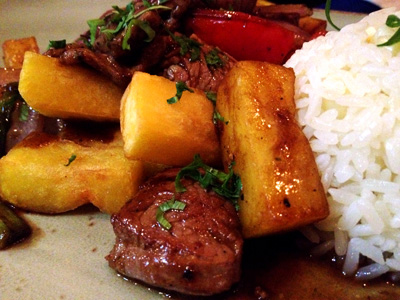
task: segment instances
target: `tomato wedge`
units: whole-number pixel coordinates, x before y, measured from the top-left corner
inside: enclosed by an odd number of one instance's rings
[[[277,64],[283,64],[296,49],[300,48],[303,43],[311,38],[309,34],[298,27],[293,25],[281,22],[264,19],[259,17],[240,12],[205,9],[200,9],[195,11],[191,17],[187,21],[186,25],[190,33],[194,33],[207,44],[215,46],[226,52],[238,60],[252,60],[265,61]]]

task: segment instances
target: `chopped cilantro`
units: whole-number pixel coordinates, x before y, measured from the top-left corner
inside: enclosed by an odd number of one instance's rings
[[[96,36],[97,30],[99,26],[103,26],[105,25],[105,21],[102,19],[91,19],[93,20],[88,20],[87,23],[89,27],[90,37],[90,44],[93,46]]]
[[[217,96],[216,92],[208,91],[206,92],[205,92],[207,99],[211,101],[214,105],[216,104]]]
[[[77,156],[74,154],[72,154],[68,160],[68,163],[63,166],[68,166],[75,160]]]
[[[190,56],[190,61],[195,61],[199,59],[200,57],[201,50],[200,49],[201,43],[184,35],[176,35],[170,32],[169,33],[171,37],[172,37],[174,41],[178,43],[180,47],[180,55],[183,56],[187,54],[191,55]]]
[[[234,205],[236,210],[239,210],[238,200],[240,196],[242,188],[241,178],[233,172],[233,162],[229,167],[229,173],[222,172],[207,165],[203,162],[198,154],[196,154],[192,163],[180,170],[177,175],[175,181],[175,188],[177,192],[183,192],[187,189],[182,185],[181,180],[184,177],[189,177],[199,182],[203,188],[210,188],[218,194],[230,200]],[[200,169],[204,171],[203,173]]]
[[[225,61],[221,59],[220,55],[218,54],[222,53],[216,48],[214,48],[205,55],[205,58],[207,65],[217,67],[222,67],[225,65]]]
[[[192,93],[195,92],[187,86],[184,82],[180,81],[179,81],[174,85],[176,85],[176,89],[177,91],[175,96],[168,99],[167,98],[167,102],[168,104],[172,104],[178,102],[181,98],[184,91],[188,91]]]
[[[174,196],[172,199],[161,204],[158,206],[156,214],[156,218],[159,224],[166,229],[169,230],[172,226],[165,217],[164,213],[170,210],[178,210],[183,211],[186,205],[185,203],[175,200]]]
[[[132,28],[133,26],[137,26],[143,30],[148,36],[145,41],[149,42],[153,40],[155,33],[154,31],[148,23],[139,19],[138,18],[145,13],[152,10],[156,10],[161,9],[166,10],[170,10],[171,8],[161,5],[151,5],[147,0],[145,4],[146,8],[140,11],[135,14],[135,7],[132,1],[123,9],[117,6],[111,6],[114,10],[112,17],[110,22],[118,25],[113,29],[109,29],[104,19],[99,19],[89,20],[88,23],[90,30],[90,42],[93,47],[96,36],[98,30],[103,33],[107,35],[111,39],[115,35],[116,35],[123,30],[126,30],[122,43],[122,48],[125,50],[130,50],[130,46],[128,42],[131,36]]]
[[[48,47],[49,49],[52,48],[56,49],[65,48],[66,46],[66,40],[64,39],[62,40],[50,40],[49,43]]]
[[[228,120],[227,122],[223,116],[221,116],[221,115],[218,111],[215,110],[213,116],[213,123],[216,124],[217,124],[218,121],[224,122],[226,125],[230,122]]]

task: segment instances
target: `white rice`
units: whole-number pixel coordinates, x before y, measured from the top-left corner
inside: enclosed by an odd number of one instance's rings
[[[296,75],[296,92],[297,118],[313,150],[330,206],[330,217],[312,227],[303,229],[303,233],[319,245],[315,248],[315,252],[334,249],[338,255],[346,255],[343,272],[364,279],[373,278],[389,272],[400,272],[400,53],[400,44],[390,47],[376,47],[391,37],[398,28],[389,28],[385,24],[388,15],[394,14],[400,17],[400,13],[393,9],[386,9],[371,14],[358,23],[346,26],[339,32],[330,32],[324,37],[320,37],[306,44],[292,56],[285,66],[293,68]],[[358,264],[361,256],[368,257],[370,264],[366,266]]]

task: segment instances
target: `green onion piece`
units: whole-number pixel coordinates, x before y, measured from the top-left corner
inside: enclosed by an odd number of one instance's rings
[[[400,28],[399,28],[389,40],[383,43],[376,45],[379,47],[386,46],[390,46],[400,42]],[[390,15],[387,17],[386,24],[387,26],[391,28],[393,28],[400,27],[400,19],[395,15]]]
[[[400,18],[395,15],[389,15],[387,18],[386,22],[385,24],[389,27],[393,28],[400,27]]]
[[[66,40],[64,39],[62,40],[50,40],[49,43],[48,47],[49,49],[52,48],[56,49],[65,48],[66,46]]]
[[[228,199],[232,202],[237,210],[239,209],[238,200],[240,196],[242,188],[241,178],[233,172],[234,161],[229,167],[229,173],[226,173],[213,168],[203,163],[203,162],[198,154],[196,154],[192,163],[180,170],[177,175],[175,181],[175,188],[177,192],[185,192],[186,188],[182,185],[181,180],[184,177],[188,177],[199,182],[203,188],[210,188],[219,195]],[[204,175],[200,170],[201,168],[204,172]]]
[[[31,232],[30,226],[9,207],[6,205],[0,202],[0,249],[3,249],[29,236]]]
[[[376,45],[379,47],[386,46],[390,46],[395,44],[399,42],[400,42],[400,29],[398,29],[395,33],[389,40],[384,43],[383,43]]]
[[[167,103],[169,104],[173,104],[178,102],[181,98],[184,91],[188,91],[192,93],[195,92],[187,86],[184,82],[180,81],[179,81],[174,85],[176,85],[176,89],[177,91],[175,96],[168,99],[167,98]]]
[[[63,166],[68,166],[75,160],[77,156],[74,154],[72,154],[68,160],[68,163]]]
[[[331,0],[327,0],[326,2],[325,9],[325,15],[329,24],[334,28],[339,31],[340,31],[340,28],[334,24],[332,20],[330,15],[331,5]]]
[[[175,200],[174,196],[172,199],[161,204],[158,206],[156,214],[156,218],[159,224],[166,229],[169,230],[172,226],[165,217],[164,213],[170,210],[177,210],[182,211],[186,208],[186,204],[180,201]]]

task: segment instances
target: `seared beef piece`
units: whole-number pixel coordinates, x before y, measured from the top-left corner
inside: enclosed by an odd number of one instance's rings
[[[174,169],[162,172],[149,180],[141,186],[136,196],[121,209],[119,213],[112,215],[111,220],[116,236],[116,243],[110,254],[106,258],[113,269],[129,277],[140,280],[150,285],[187,294],[198,295],[209,295],[219,293],[227,290],[239,280],[243,240],[241,235],[239,219],[232,204],[215,193],[204,190],[198,183],[186,178],[181,181],[188,191],[181,193],[175,193],[174,181],[178,170]],[[168,230],[164,229],[156,220],[156,213],[159,205],[172,199],[175,195],[176,200],[183,202],[187,206],[181,211],[167,211],[164,216],[173,226]]]
[[[190,0],[172,0],[174,1],[169,1],[164,4],[165,5],[169,7],[171,7],[171,12],[169,16],[165,21],[165,24],[168,29],[173,32],[177,30],[180,26],[181,24],[181,20],[189,9],[193,4],[193,3],[200,2],[199,0],[192,1]],[[152,1],[156,1],[158,0],[154,0]]]
[[[106,54],[93,52],[92,50],[86,47],[74,47],[74,45],[70,45],[69,47],[65,48],[65,50],[59,57],[61,62],[67,65],[76,64],[82,62],[86,64],[99,71],[110,78],[114,83],[122,87],[126,87],[129,83],[133,74],[130,68],[124,66],[120,64],[115,61],[114,57]]]
[[[236,61],[232,57],[218,49],[205,44],[198,38],[194,34],[190,38],[196,41],[200,44],[200,55],[198,60],[191,60],[189,53],[183,56],[179,53],[180,49],[179,45],[175,44],[175,48],[170,49],[169,53],[165,56],[165,60],[161,63],[161,68],[164,69],[163,76],[173,81],[184,81],[188,86],[206,91],[211,91],[216,92],[219,85],[222,80],[227,73],[233,66]],[[214,60],[214,64],[206,60],[211,56],[209,55],[217,55],[219,59]]]

